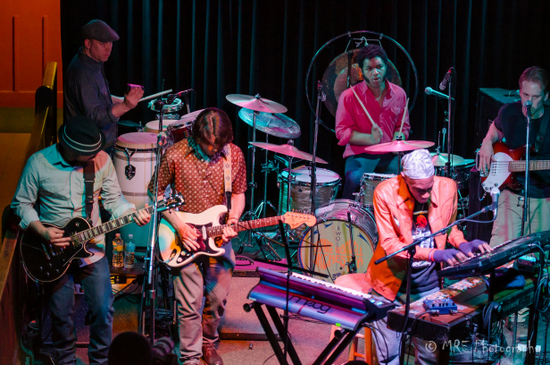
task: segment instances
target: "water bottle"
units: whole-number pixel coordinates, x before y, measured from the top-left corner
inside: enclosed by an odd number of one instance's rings
[[[129,234],[128,236],[128,240],[126,244],[124,263],[124,268],[126,269],[130,269],[134,267],[135,265],[135,244],[133,241],[133,234]]]
[[[114,238],[112,243],[113,247],[112,262],[112,267],[123,267],[124,265],[124,243],[121,237],[121,233],[116,233],[115,238]]]

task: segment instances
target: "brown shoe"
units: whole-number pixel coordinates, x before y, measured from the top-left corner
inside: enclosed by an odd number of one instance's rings
[[[202,348],[203,359],[206,363],[208,365],[222,365],[224,364],[222,359],[218,353],[216,351],[213,346],[207,345],[203,345]]]

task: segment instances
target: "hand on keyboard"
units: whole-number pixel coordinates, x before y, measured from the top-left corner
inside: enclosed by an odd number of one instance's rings
[[[469,242],[464,242],[459,245],[459,250],[466,255],[470,257],[475,257],[474,253],[481,252],[479,253],[484,253],[492,251],[492,249],[487,242],[480,240],[476,239]]]
[[[443,250],[435,250],[433,256],[434,261],[440,263],[445,262],[452,266],[452,265],[456,265],[461,262],[467,259],[464,253],[460,252],[459,250],[453,249],[445,249]]]

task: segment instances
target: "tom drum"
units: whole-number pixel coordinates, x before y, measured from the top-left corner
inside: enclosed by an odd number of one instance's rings
[[[311,211],[311,168],[307,166],[303,166],[292,170],[290,181],[290,210]],[[329,170],[321,168],[316,168],[316,207],[320,207],[326,204],[335,198],[339,188],[341,179],[338,174]],[[288,211],[288,169],[284,169],[278,176],[279,196],[279,209],[281,215]]]
[[[368,173],[364,173],[361,181],[360,196],[359,200],[361,204],[368,205],[373,205],[373,194],[375,189],[378,185],[381,182],[396,176],[397,175],[390,174]]]

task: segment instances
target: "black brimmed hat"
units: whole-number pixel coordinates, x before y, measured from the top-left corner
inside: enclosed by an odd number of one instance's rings
[[[75,116],[60,127],[58,133],[59,143],[66,149],[79,155],[88,156],[95,154],[104,148],[106,140],[104,135],[96,126],[92,119],[84,116]]]
[[[82,29],[82,33],[83,39],[93,39],[97,40],[101,42],[111,42],[118,41],[119,37],[117,33],[107,24],[101,20],[95,19],[87,23]]]

